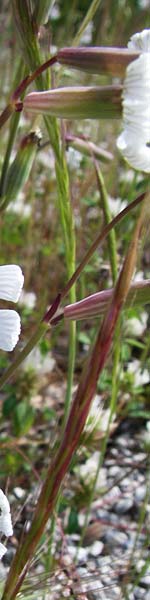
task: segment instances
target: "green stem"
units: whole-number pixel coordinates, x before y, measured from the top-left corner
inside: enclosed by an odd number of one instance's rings
[[[67,388],[65,398],[64,410],[64,414],[62,424],[62,429],[63,429],[66,423],[69,412],[70,402],[72,394],[72,387],[74,368],[75,359],[76,341],[76,324],[74,320],[72,323],[72,327],[69,327],[69,346],[68,365],[68,369]]]
[[[91,4],[79,29],[73,41],[72,45],[77,46],[79,43],[81,37],[85,29],[89,23],[93,18],[97,9],[98,9],[101,3],[101,0],[93,0],[92,4]]]
[[[111,215],[109,207],[107,191],[105,185],[104,179],[102,173],[99,168],[97,163],[94,160],[95,164],[96,172],[101,198],[103,213],[104,213],[105,225],[109,224],[111,220]],[[108,246],[109,258],[111,267],[112,277],[113,283],[115,283],[117,276],[117,255],[116,242],[116,238],[114,230],[111,230],[109,234],[108,235]]]
[[[20,118],[21,112],[17,112],[12,115],[12,117],[7,145],[6,151],[3,163],[1,176],[0,187],[0,196],[3,196],[4,192],[6,178],[9,165],[10,158],[17,131],[18,125]],[[18,81],[20,81],[20,77],[22,77],[25,70],[22,58],[20,59],[15,79],[14,86],[15,88],[18,84]]]

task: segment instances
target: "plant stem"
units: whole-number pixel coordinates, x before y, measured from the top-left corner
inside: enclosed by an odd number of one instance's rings
[[[85,29],[89,23],[93,18],[95,14],[101,3],[101,0],[93,0],[92,4],[91,4],[79,29],[73,41],[73,45],[76,46],[78,45],[81,37]]]
[[[111,220],[111,214],[109,208],[107,191],[105,185],[104,179],[102,174],[96,161],[95,159],[94,161],[98,184],[100,192],[102,205],[102,209],[104,214],[105,225],[109,224]],[[117,275],[117,258],[116,239],[114,230],[113,229],[109,232],[108,237],[108,246],[109,258],[111,267],[112,279],[113,283],[115,283]]]
[[[6,151],[3,163],[1,176],[0,185],[0,196],[3,196],[7,174],[11,154],[14,142],[16,135],[19,122],[21,113],[17,112],[12,115],[12,119],[11,121],[9,134]],[[18,86],[18,81],[20,81],[20,77],[22,77],[25,70],[23,62],[21,57],[19,63],[14,83],[14,87]]]

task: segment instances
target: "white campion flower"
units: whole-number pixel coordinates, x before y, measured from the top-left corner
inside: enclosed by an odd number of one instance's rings
[[[0,488],[0,533],[4,534],[7,538],[8,537],[13,535],[12,520],[11,522],[10,506],[8,500],[6,496]],[[7,550],[7,549],[1,542],[0,544],[0,559],[3,557]]]
[[[24,278],[22,271],[20,267],[16,265],[7,265],[3,266],[0,266],[0,299],[16,303],[18,300],[23,286]],[[8,309],[0,309],[0,349],[7,351],[12,351],[18,341],[19,336],[21,327],[19,314],[16,311]]]
[[[150,28],[143,31],[132,36],[128,46],[129,50],[140,51],[140,57],[129,64],[126,70],[126,75],[124,83],[122,99],[123,105],[123,119],[124,129],[117,141],[117,146],[129,163],[134,168],[149,173],[150,171]]]

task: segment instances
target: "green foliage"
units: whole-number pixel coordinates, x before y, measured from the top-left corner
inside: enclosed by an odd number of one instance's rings
[[[36,378],[35,377],[35,372],[32,370],[25,371],[20,373],[14,385],[7,385],[6,390],[6,397],[3,404],[3,418],[11,418],[11,425],[13,434],[19,437],[26,434],[34,423],[35,416],[35,412],[33,408],[30,404],[30,399],[35,389]]]
[[[77,533],[79,532],[80,528],[79,529],[78,519],[78,515],[77,510],[74,509],[76,508],[72,508],[70,511],[68,522],[67,531],[68,534]]]

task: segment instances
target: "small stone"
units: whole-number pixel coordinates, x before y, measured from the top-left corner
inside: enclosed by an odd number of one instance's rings
[[[6,575],[6,570],[1,560],[0,563],[0,581],[4,579]]]
[[[128,600],[135,600],[134,594],[132,590],[132,584],[129,584],[127,590],[128,594],[127,598],[128,596]]]
[[[115,505],[115,511],[119,514],[123,514],[127,512],[132,508],[133,504],[133,499],[131,498],[126,498],[119,500]]]
[[[110,515],[107,510],[103,509],[104,508],[100,508],[97,510],[98,518],[102,521],[106,521],[106,522],[110,521]]]
[[[95,541],[92,545],[88,547],[89,552],[91,555],[96,557],[100,555],[101,554],[104,547],[104,544],[100,541]]]
[[[128,477],[124,477],[124,479],[120,482],[120,486],[122,490],[126,490],[127,488],[131,486],[131,479]]]
[[[141,578],[141,584],[145,586],[145,587],[149,587],[150,585],[150,574],[149,574],[145,575],[145,576]]]
[[[140,600],[145,599],[145,589],[139,586],[140,587],[135,587],[134,590],[135,600]]]
[[[25,489],[24,491],[21,487],[17,486],[19,487],[15,487],[13,490],[13,492],[16,497],[16,498],[20,500],[24,498],[25,494]]]
[[[118,449],[116,448],[111,448],[111,455],[114,457],[118,457],[119,456],[118,451]]]
[[[141,559],[137,561],[136,565],[136,569],[137,573],[141,573],[140,572],[143,568],[145,564],[145,562],[141,557]]]
[[[127,535],[123,532],[117,531],[113,529],[111,529],[106,532],[104,536],[105,542],[109,545],[115,546],[118,545],[126,549],[128,545],[128,539]]]
[[[69,555],[70,553],[73,559],[76,555],[77,553],[77,557],[79,562],[81,561],[86,562],[87,560],[88,551],[87,550],[87,546],[86,548],[80,547],[77,552],[77,547],[72,545],[68,546],[68,549]]]
[[[135,531],[130,531],[130,536],[128,540],[128,549],[130,549],[135,545],[136,535],[137,537],[136,527],[136,523],[135,525]]]
[[[127,435],[121,435],[117,437],[116,441],[117,445],[118,445],[122,448],[123,448],[124,453],[130,454],[130,450],[129,449],[133,447],[133,439]]]
[[[136,460],[138,463],[141,462],[141,466],[143,466],[144,462],[146,459],[146,453],[144,452],[138,452],[137,457],[136,455]],[[144,479],[143,475],[142,478]]]
[[[109,470],[109,476],[113,477],[121,475],[121,471],[120,467],[116,466],[118,465],[114,465],[110,467]]]
[[[113,589],[114,599],[114,600],[117,599],[115,600],[121,599],[122,595],[121,594],[121,590],[119,586],[117,585],[115,585]]]
[[[63,562],[64,566],[68,566],[72,565],[72,558],[73,557],[69,556],[69,554],[63,554]]]
[[[112,502],[116,501],[119,496],[120,496],[120,488],[118,486],[114,486],[108,493],[106,491],[105,499],[106,497],[106,501]]]
[[[75,567],[77,568],[77,571],[79,575],[79,577],[84,577],[88,575],[88,571],[86,567],[80,566]]]
[[[135,499],[136,503],[140,503],[145,499],[146,491],[146,485],[141,485],[137,487],[135,491]]]
[[[4,557],[3,558],[3,562],[5,566],[6,568],[6,566],[10,566],[11,563],[15,554],[15,548],[14,548],[10,547],[12,548],[7,548],[7,551]]]

